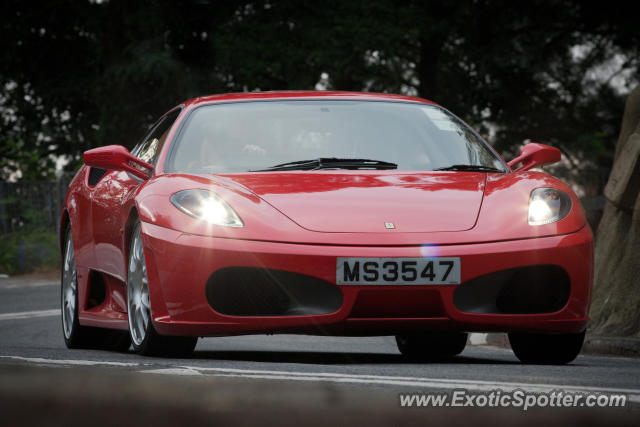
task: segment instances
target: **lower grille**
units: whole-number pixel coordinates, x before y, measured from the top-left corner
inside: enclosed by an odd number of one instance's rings
[[[219,313],[232,316],[289,316],[327,314],[339,310],[343,301],[342,293],[335,285],[317,278],[305,275],[279,270],[251,267],[227,267],[219,270],[212,274],[206,284],[206,296],[211,307]]]
[[[505,314],[540,314],[556,312],[561,309],[567,304],[571,290],[569,276],[563,268],[553,265],[538,265],[504,270],[481,276],[460,285],[455,289],[453,301],[457,309],[465,312],[476,313]]]

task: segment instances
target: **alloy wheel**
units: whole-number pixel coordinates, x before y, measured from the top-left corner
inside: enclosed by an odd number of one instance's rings
[[[129,256],[129,262],[127,280],[127,302],[129,326],[132,340],[135,345],[140,346],[146,338],[147,333],[151,316],[150,309],[148,281],[140,228],[139,223],[133,234],[131,248]]]
[[[76,313],[77,289],[77,272],[71,233],[69,230],[67,237],[64,262],[63,261],[62,284],[62,314],[63,332],[66,339],[70,339],[73,329]]]

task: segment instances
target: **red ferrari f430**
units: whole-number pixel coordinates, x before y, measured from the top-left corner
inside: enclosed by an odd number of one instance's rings
[[[60,220],[63,269],[61,283],[62,323],[65,342],[71,348],[105,345],[125,351],[131,344],[138,354],[178,355],[192,352],[199,337],[268,333],[296,333],[353,336],[395,335],[400,353],[415,359],[441,359],[461,353],[469,332],[507,332],[515,355],[525,363],[569,363],[579,354],[584,338],[592,284],[593,255],[592,234],[576,194],[560,180],[532,168],[561,160],[558,149],[535,143],[525,145],[520,156],[507,163],[476,132],[446,109],[423,99],[396,95],[338,92],[267,92],[219,95],[192,99],[166,112],[131,151],[117,144],[84,152],[84,164],[69,186]]]

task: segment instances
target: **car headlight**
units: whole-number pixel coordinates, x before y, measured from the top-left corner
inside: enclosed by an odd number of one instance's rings
[[[243,223],[239,217],[231,207],[219,196],[211,191],[200,189],[193,189],[191,190],[185,190],[174,193],[170,198],[171,203],[183,212],[193,217],[207,222],[216,225],[232,227],[243,227]]]
[[[552,188],[538,188],[533,190],[530,196],[528,214],[528,223],[531,225],[540,225],[552,223],[560,220],[567,216],[571,208],[571,200],[569,196],[562,191]]]

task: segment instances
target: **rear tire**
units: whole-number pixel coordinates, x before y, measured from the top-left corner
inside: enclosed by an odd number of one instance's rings
[[[135,221],[130,240],[128,261],[127,282],[127,303],[129,330],[130,339],[135,352],[141,355],[181,357],[191,355],[197,343],[197,337],[162,336],[157,333],[152,323],[149,295],[149,286],[142,242],[140,220]]]
[[[399,351],[405,356],[412,360],[431,361],[448,359],[459,354],[464,350],[467,340],[467,334],[454,332],[432,332],[428,333],[403,335],[396,335],[396,341]]]
[[[78,294],[77,271],[71,230],[68,224],[65,230],[65,244],[62,255],[61,290],[61,310],[63,337],[67,348],[74,349],[90,349],[113,350],[123,352],[127,351],[131,344],[128,333],[115,330],[81,326],[78,319]]]
[[[509,339],[513,351],[516,356],[521,362],[529,364],[566,364],[574,360],[579,354],[581,350],[585,335],[585,331],[579,333],[559,334],[508,333]]]

